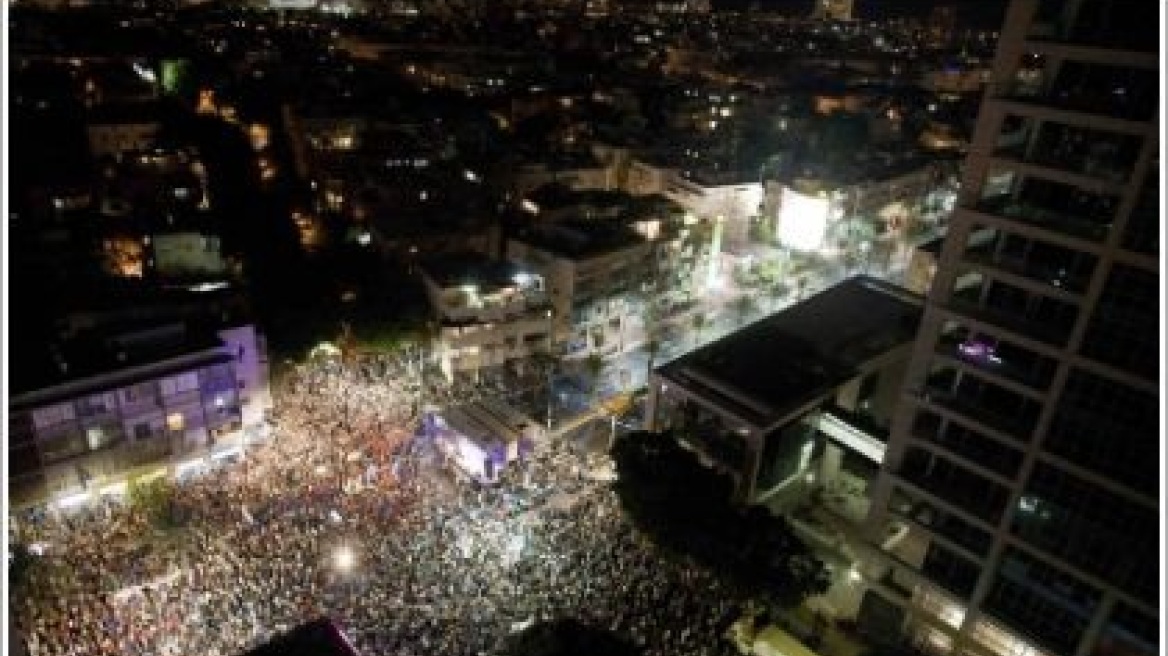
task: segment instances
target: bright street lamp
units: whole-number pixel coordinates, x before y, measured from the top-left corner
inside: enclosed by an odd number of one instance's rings
[[[352,549],[346,545],[338,548],[334,555],[334,564],[337,570],[343,573],[348,573],[356,566],[356,557]]]

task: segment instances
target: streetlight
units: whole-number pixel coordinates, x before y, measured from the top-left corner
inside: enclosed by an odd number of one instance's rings
[[[351,547],[344,545],[336,550],[333,559],[335,568],[342,574],[346,574],[352,571],[356,564],[356,556]]]
[[[553,382],[552,378],[553,374],[554,352],[554,333],[553,310],[550,308],[546,310],[546,316],[548,320],[548,355],[546,377],[547,396],[546,419],[546,423],[549,434],[552,429],[553,399]]]

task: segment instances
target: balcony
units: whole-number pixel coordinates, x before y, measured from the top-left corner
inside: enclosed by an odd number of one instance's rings
[[[949,304],[951,310],[975,320],[1002,328],[1015,334],[1035,339],[1056,346],[1062,346],[1071,332],[1071,325],[1053,325],[1040,319],[1030,319],[1019,315],[1007,308],[1000,308],[981,305],[956,295]]]
[[[963,376],[958,381],[953,371],[945,371],[930,377],[925,387],[924,398],[929,403],[965,417],[972,423],[985,426],[1016,439],[1020,444],[1029,442],[1037,422],[1040,406],[1036,402],[1025,399],[1011,392],[984,382],[973,382],[969,376]]]
[[[1079,294],[1086,290],[1095,267],[1096,257],[1084,253],[1045,242],[1007,233],[999,233],[995,241],[970,248],[963,255],[964,261],[1007,273],[1047,285],[1055,290],[1064,290]]]
[[[905,481],[948,502],[951,506],[963,509],[987,523],[993,525],[997,522],[1006,505],[1007,492],[1003,487],[937,455],[916,447],[910,447],[896,474]]]
[[[1035,84],[1028,81],[1009,88],[1000,96],[1004,99],[1058,110],[1074,112],[1124,121],[1141,122],[1149,121],[1155,116],[1158,100],[1158,74],[1155,68],[1144,70],[1128,67],[1069,61],[1061,66],[1057,77],[1052,82]]]
[[[1115,2],[1101,1],[1079,3],[1074,21],[1064,21],[1067,3],[1062,0],[1043,0],[1039,5],[1039,12],[1027,35],[1028,40],[1039,42],[1048,42],[1104,49],[1156,53],[1158,48],[1158,23],[1146,19],[1146,15],[1138,11],[1132,11],[1125,0]]]
[[[959,361],[965,366],[985,374],[1020,384],[1037,391],[1048,390],[1057,364],[1051,359],[1038,355],[1027,349],[1016,346],[995,336],[982,334],[970,337],[970,331],[962,330],[952,334],[939,336],[935,350],[937,355]]]
[[[1154,166],[1149,172],[1137,202],[1129,216],[1122,243],[1125,248],[1134,252],[1150,255],[1159,254],[1160,224],[1158,177],[1159,171]]]
[[[1073,329],[1078,313],[1076,308],[1072,305],[991,282],[989,291],[983,301],[981,287],[963,289],[953,294],[948,305],[952,311],[969,317],[975,320],[997,326],[1014,333],[1056,346],[1063,346]]]
[[[934,535],[941,537],[971,554],[983,557],[987,554],[991,544],[991,537],[988,533],[960,517],[924,500],[913,500],[907,509],[893,509],[895,513],[906,520],[918,525]]]
[[[1087,144],[1071,145],[1045,143],[1041,142],[1027,152],[1025,143],[995,150],[994,156],[1023,164],[1034,165],[1074,175],[1085,176],[1107,183],[1122,185],[1130,178],[1138,151],[1138,140],[1133,137],[1117,137],[1109,139],[1099,137]]]
[[[985,198],[973,208],[980,212],[1011,219],[1073,238],[1096,242],[1104,240],[1109,233],[1117,205],[1087,201],[1081,201],[1069,194],[1062,201],[1048,205],[1003,195]]]
[[[1005,478],[1010,479],[1017,475],[1023,459],[1021,452],[997,441],[979,434],[970,429],[955,423],[947,422],[936,414],[926,411],[920,411],[914,421],[912,434],[915,439],[938,446],[968,461],[990,470]]]
[[[922,574],[947,591],[962,599],[968,598],[972,594],[980,572],[980,566],[968,560],[951,552],[934,541],[930,544],[921,570]]]

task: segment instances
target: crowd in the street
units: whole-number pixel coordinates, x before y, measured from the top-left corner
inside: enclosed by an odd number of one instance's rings
[[[510,633],[539,620],[570,616],[628,637],[650,656],[735,654],[722,632],[738,610],[734,596],[700,567],[658,554],[625,519],[612,491],[588,475],[601,456],[579,456],[553,443],[540,444],[530,459],[509,469],[500,485],[485,487],[451,474],[432,443],[412,430],[423,398],[407,368],[397,363],[368,358],[348,367],[326,362],[303,366],[278,392],[273,436],[248,448],[243,459],[180,482],[175,494],[182,525],[167,534],[154,531],[138,509],[112,499],[74,512],[34,511],[10,519],[10,537],[43,553],[23,590],[11,597],[11,617],[33,656],[235,655],[303,622],[326,614],[344,627],[360,653],[369,655],[464,656],[496,653]]]

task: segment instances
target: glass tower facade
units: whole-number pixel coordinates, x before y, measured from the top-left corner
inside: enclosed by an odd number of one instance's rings
[[[1150,656],[1159,652],[1159,266],[1159,112],[1158,3],[1096,0],[1014,0],[1009,8],[966,165],[959,203],[952,216],[896,415],[886,461],[874,491],[870,528],[891,567],[888,585],[876,589],[909,612],[907,624],[917,646],[926,652],[993,656]]]

